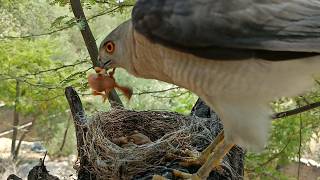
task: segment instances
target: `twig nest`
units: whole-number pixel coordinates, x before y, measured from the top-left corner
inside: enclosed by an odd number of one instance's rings
[[[131,179],[138,174],[144,173],[148,169],[156,168],[160,166],[164,166],[168,163],[186,156],[185,150],[196,152],[203,149],[213,140],[218,126],[217,119],[201,118],[189,116],[185,116],[170,112],[154,111],[143,111],[139,112],[117,108],[107,112],[99,112],[89,119],[88,127],[88,131],[84,136],[86,145],[84,150],[98,178],[103,179]]]

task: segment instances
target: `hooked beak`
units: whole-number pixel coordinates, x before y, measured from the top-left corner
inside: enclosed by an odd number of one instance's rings
[[[111,63],[111,59],[107,60],[106,59],[105,63],[101,64],[103,63],[100,63],[100,67],[104,69],[108,69],[112,67],[110,67]],[[100,58],[100,55],[98,58],[98,62],[103,62],[101,61],[104,59]]]
[[[111,67],[110,68],[111,62],[111,60],[107,60],[103,65],[104,68],[106,69],[110,69]]]

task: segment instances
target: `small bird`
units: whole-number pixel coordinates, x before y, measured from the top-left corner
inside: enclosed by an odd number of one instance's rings
[[[136,130],[134,131],[133,132],[130,136],[128,136],[129,143],[130,142],[131,142],[137,145],[141,145],[150,143],[152,142],[149,137],[143,134]]]
[[[88,81],[89,85],[93,91],[93,95],[101,95],[103,98],[103,103],[109,95],[110,91],[115,88],[116,88],[123,92],[123,94],[128,98],[126,99],[130,99],[133,93],[132,89],[127,87],[121,86],[117,84],[114,78],[115,68],[110,72],[108,77],[105,73],[105,69],[103,69],[99,67],[95,67],[96,74],[90,74],[88,77]]]
[[[132,143],[137,145],[141,145],[145,144],[150,143],[152,142],[149,137],[143,134],[136,130],[134,132],[127,136],[123,136],[118,138],[111,139],[113,140],[111,141],[119,146],[123,147],[125,145],[129,143]]]
[[[224,130],[216,139],[200,156],[195,162],[201,161],[203,165],[194,175],[183,175],[183,178],[204,179],[208,176],[211,170],[235,144],[250,150],[261,150],[266,144],[269,132],[272,112],[269,103],[281,97],[290,97],[298,95],[312,88],[314,80],[320,73],[320,0],[227,0],[137,0],[132,12],[132,18],[119,26],[108,35],[101,43],[99,51],[99,59],[102,68],[108,68],[121,67],[137,77],[160,80],[180,86],[192,91],[204,100],[220,117],[224,126]]]

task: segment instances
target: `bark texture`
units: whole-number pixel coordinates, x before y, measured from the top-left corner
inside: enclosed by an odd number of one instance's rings
[[[76,134],[77,144],[78,156],[80,159],[80,166],[78,170],[78,179],[81,180],[95,180],[96,178],[95,174],[92,173],[92,167],[90,163],[89,162],[87,157],[83,151],[82,147],[84,147],[84,143],[85,143],[83,138],[87,131],[87,129],[85,125],[87,122],[86,123],[85,113],[82,106],[82,103],[76,91],[71,87],[67,87],[65,90],[65,94],[69,104],[71,111],[73,117]]]

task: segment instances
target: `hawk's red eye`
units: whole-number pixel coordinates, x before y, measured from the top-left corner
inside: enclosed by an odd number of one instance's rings
[[[113,53],[115,49],[115,45],[112,41],[108,41],[105,45],[105,48],[108,53],[111,54]]]

